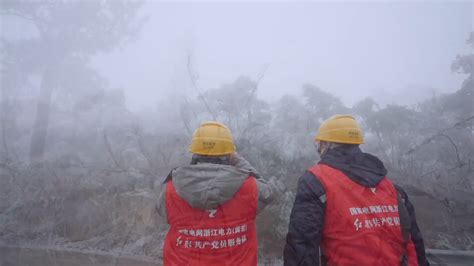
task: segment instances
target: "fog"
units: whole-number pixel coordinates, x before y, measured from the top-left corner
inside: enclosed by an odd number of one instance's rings
[[[364,130],[365,142],[360,148],[382,159],[392,181],[405,189],[414,205],[429,257],[434,263],[467,265],[474,256],[474,163],[474,58],[473,3],[432,1],[410,2],[258,2],[218,3],[115,0],[93,1],[44,1],[4,0],[0,5],[0,265],[60,264],[81,265],[162,265],[163,243],[169,225],[156,211],[158,189],[173,168],[189,165],[191,158],[188,148],[194,131],[203,121],[216,120],[227,125],[232,132],[238,153],[247,159],[264,177],[279,180],[282,186],[279,197],[260,214],[257,220],[259,265],[281,265],[290,214],[300,176],[320,159],[314,145],[314,137],[322,121],[335,114],[352,114]]]
[[[273,101],[285,94],[298,94],[302,84],[307,83],[315,84],[337,96],[349,105],[368,96],[373,96],[384,103],[391,102],[413,103],[412,94],[418,100],[433,93],[454,92],[465,77],[451,73],[450,68],[453,58],[466,49],[465,40],[472,28],[472,3],[444,3],[440,2],[402,3],[259,3],[215,3],[171,4],[152,2],[146,4],[143,12],[148,18],[137,41],[126,45],[114,52],[97,58],[96,63],[101,72],[108,78],[113,86],[124,88],[130,107],[136,110],[145,107],[154,107],[157,100],[168,93],[170,87],[179,87],[181,92],[190,86],[183,79],[186,75],[186,53],[192,53],[199,73],[199,82],[202,89],[215,88],[242,75],[257,77],[267,63],[269,67],[257,93],[261,98]],[[386,97],[387,93],[396,97]]]
[[[179,88],[181,93],[189,93],[190,84],[186,80],[187,55],[192,54],[199,76],[200,88],[210,89],[235,79],[241,75],[255,77],[268,67],[257,93],[261,98],[273,101],[286,94],[298,94],[303,83],[313,83],[335,95],[349,106],[369,95],[385,104],[390,103],[412,104],[428,95],[456,91],[465,77],[451,73],[450,67],[456,55],[466,51],[465,40],[472,28],[472,19],[473,6],[471,2],[404,2],[330,3],[326,2],[276,3],[169,3],[157,1],[149,1],[144,4],[140,12],[143,25],[134,40],[117,46],[112,51],[96,55],[91,62],[113,87],[124,89],[127,97],[127,105],[134,110],[154,108],[159,100]],[[12,38],[27,38],[36,34],[30,23],[13,16],[2,16],[2,35]]]

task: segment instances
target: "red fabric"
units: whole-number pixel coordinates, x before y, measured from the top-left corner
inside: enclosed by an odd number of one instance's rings
[[[202,210],[194,208],[178,195],[172,181],[167,182],[166,195],[166,205],[168,221],[170,227],[164,244],[164,265],[257,265],[257,240],[255,223],[258,201],[258,189],[255,178],[250,176],[236,193],[232,199],[213,210]]]
[[[403,239],[401,231],[397,200],[397,191],[391,181],[386,177],[377,185],[374,191],[353,181],[342,172],[327,165],[317,165],[308,170],[319,179],[325,190],[327,197],[322,241],[321,245],[322,253],[327,257],[329,265],[400,265],[400,260],[403,250]],[[414,243],[410,240],[408,246],[409,266],[418,265]]]

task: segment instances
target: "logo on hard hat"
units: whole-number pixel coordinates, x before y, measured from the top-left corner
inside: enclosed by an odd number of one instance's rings
[[[348,131],[348,136],[351,138],[358,138],[359,136],[359,132],[355,131]]]
[[[204,149],[212,149],[214,148],[216,144],[215,142],[203,141],[202,144]]]

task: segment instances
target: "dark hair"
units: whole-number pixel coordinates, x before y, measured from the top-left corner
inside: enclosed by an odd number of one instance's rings
[[[208,156],[195,154],[192,156],[191,165],[195,165],[201,163],[221,164],[222,165],[230,165],[230,156],[226,155],[224,156]]]

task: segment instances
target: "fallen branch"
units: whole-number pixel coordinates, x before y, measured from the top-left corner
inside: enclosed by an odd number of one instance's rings
[[[458,122],[452,126],[448,128],[446,128],[440,131],[434,135],[426,139],[422,142],[416,146],[412,148],[405,153],[405,155],[409,155],[417,150],[423,146],[429,143],[435,139],[436,138],[445,135],[444,133],[451,129],[458,128],[470,121],[473,120],[474,120],[474,116],[472,116]]]

